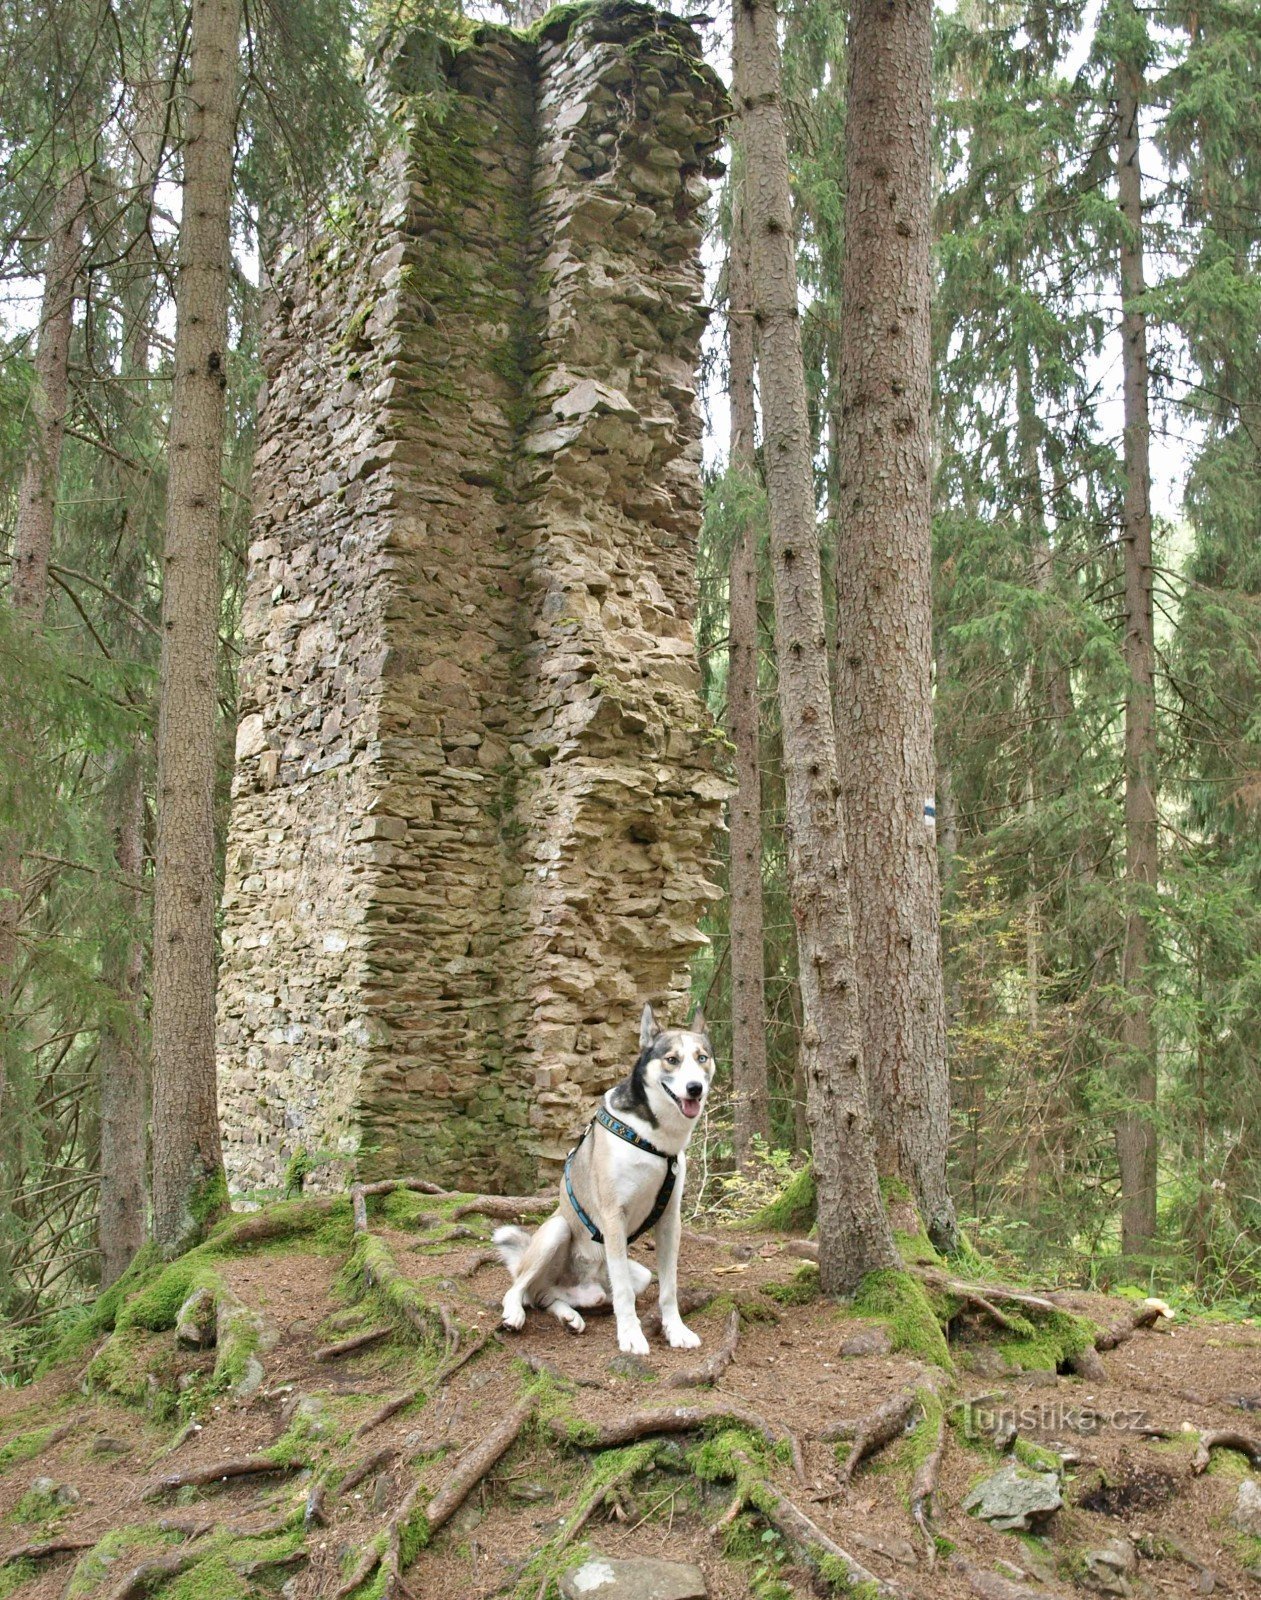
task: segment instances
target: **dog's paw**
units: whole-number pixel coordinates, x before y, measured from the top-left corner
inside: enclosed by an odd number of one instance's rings
[[[585,1321],[579,1313],[571,1309],[566,1313],[562,1314],[561,1320],[569,1332],[576,1335],[584,1333],[586,1325]]]
[[[700,1346],[702,1342],[701,1338],[680,1321],[664,1327],[664,1329],[669,1345],[674,1348],[692,1349]]]
[[[520,1331],[525,1323],[526,1317],[524,1305],[510,1305],[505,1303],[502,1314],[502,1326],[506,1329],[513,1331]]]
[[[637,1324],[633,1327],[625,1330],[619,1329],[618,1337],[619,1349],[625,1353],[643,1356],[647,1356],[650,1352],[649,1344],[641,1328]]]

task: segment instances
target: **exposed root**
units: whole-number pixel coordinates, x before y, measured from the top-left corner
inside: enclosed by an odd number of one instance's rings
[[[230,1459],[208,1466],[189,1469],[157,1479],[143,1490],[141,1499],[152,1500],[185,1487],[205,1487],[230,1479],[245,1476],[293,1472],[304,1470],[309,1463],[299,1458],[275,1459],[268,1455],[262,1454],[247,1457]]]
[[[595,1488],[580,1502],[550,1546],[551,1555],[556,1556],[574,1540],[597,1510],[606,1503],[613,1493],[643,1470],[645,1463],[641,1460],[631,1459],[616,1474]],[[548,1588],[554,1580],[554,1574],[549,1572],[544,1575],[535,1600],[544,1600]]]
[[[532,1354],[523,1354],[519,1358],[536,1375],[545,1376],[555,1383],[570,1387],[583,1387],[601,1389],[606,1387],[599,1379],[571,1376],[543,1358]]]
[[[499,1261],[498,1252],[492,1249],[486,1249],[474,1253],[463,1266],[453,1271],[453,1276],[465,1278],[471,1278],[485,1266],[494,1264]]]
[[[531,1396],[519,1401],[484,1438],[475,1443],[458,1458],[446,1482],[430,1502],[426,1512],[430,1532],[436,1532],[451,1518],[477,1483],[493,1468],[512,1445],[534,1413],[536,1400]]]
[[[1202,1434],[1192,1461],[1192,1474],[1199,1475],[1206,1471],[1211,1461],[1211,1452],[1216,1448],[1231,1449],[1248,1457],[1253,1466],[1261,1466],[1261,1439],[1233,1430],[1211,1430]]]
[[[853,1422],[838,1423],[822,1430],[819,1436],[825,1440],[852,1440],[852,1446],[846,1460],[839,1468],[840,1482],[848,1484],[861,1461],[902,1436],[920,1401],[914,1390],[890,1397],[871,1412]]]
[[[379,1327],[332,1344],[321,1347],[314,1352],[313,1359],[321,1363],[332,1361],[356,1351],[370,1347],[392,1336],[395,1330],[389,1327]]]
[[[738,1308],[733,1305],[728,1313],[721,1344],[704,1360],[695,1367],[677,1372],[668,1381],[666,1387],[676,1388],[700,1386],[717,1382],[735,1357],[739,1339],[740,1315]]]
[[[1002,1305],[1013,1305],[1020,1309],[1048,1313],[1060,1308],[1047,1296],[990,1284],[978,1285],[955,1279],[933,1267],[915,1268],[918,1276],[931,1286],[961,1300],[972,1303],[992,1316],[1002,1316],[998,1309]],[[1010,1327],[1010,1321],[1001,1324]]]
[[[1014,1334],[1021,1331],[1020,1326],[988,1298],[980,1292],[969,1290],[958,1294],[965,1307],[978,1311],[999,1327]]]
[[[0,1567],[24,1560],[39,1560],[50,1559],[63,1554],[72,1553],[92,1547],[97,1542],[95,1538],[77,1538],[69,1537],[24,1545],[11,1550],[0,1557]]]
[[[910,1492],[910,1510],[912,1518],[925,1543],[927,1561],[930,1569],[935,1565],[937,1549],[931,1523],[935,1508],[934,1502],[947,1436],[945,1413],[943,1409],[936,1417],[934,1446],[917,1468],[913,1477]]]
[[[432,1386],[434,1390],[442,1386],[458,1371],[482,1351],[489,1344],[498,1342],[496,1330],[491,1329],[481,1335],[462,1352],[446,1363],[434,1377]]]
[[[950,1564],[960,1575],[980,1600],[1047,1600],[1048,1591],[1043,1588],[1035,1589],[992,1572],[978,1568],[957,1553],[950,1557]]]
[[[712,1302],[722,1291],[691,1285],[684,1285],[679,1288],[677,1297],[679,1313],[684,1318],[702,1310]],[[641,1326],[646,1334],[659,1335],[662,1330],[660,1308],[658,1304],[646,1312],[641,1319]],[[592,1311],[584,1309],[584,1314],[589,1317]],[[611,1306],[606,1308],[611,1312]]]
[[[723,1404],[710,1408],[682,1406],[631,1412],[611,1422],[579,1425],[579,1441],[585,1447],[595,1450],[604,1450],[625,1445],[656,1433],[670,1434],[694,1431],[714,1421],[731,1421],[761,1433],[773,1445],[786,1441],[791,1450],[794,1469],[799,1478],[804,1478],[804,1464],[799,1443],[787,1429],[773,1425],[761,1416],[741,1406]],[[554,1433],[565,1442],[574,1442],[574,1424],[570,1418],[553,1418],[550,1425]]]
[[[1109,1351],[1132,1338],[1136,1332],[1153,1327],[1167,1312],[1162,1302],[1147,1302],[1108,1329],[1101,1331],[1094,1342],[1097,1351]]]
[[[1109,1375],[1106,1367],[1096,1349],[1091,1346],[1086,1346],[1068,1359],[1067,1365],[1080,1376],[1093,1384],[1102,1385],[1109,1381]]]
[[[416,1401],[425,1391],[424,1385],[418,1385],[393,1397],[363,1422],[356,1430],[355,1437],[363,1437],[380,1425]]]
[[[757,1487],[749,1491],[748,1498],[760,1515],[818,1566],[824,1557],[829,1564],[840,1568],[845,1581],[852,1587],[871,1586],[866,1592],[878,1595],[884,1600],[904,1600],[905,1591],[875,1575],[827,1534],[793,1502],[766,1479],[759,1479],[754,1465],[743,1452],[733,1451],[733,1457],[755,1483]]]
[[[399,1453],[396,1447],[384,1447],[366,1458],[356,1467],[351,1470],[341,1484],[338,1491],[339,1497],[349,1493],[369,1478],[381,1472],[395,1461]]]
[[[460,1338],[460,1328],[448,1306],[428,1300],[417,1283],[401,1271],[388,1245],[377,1235],[362,1231],[356,1241],[355,1259],[365,1287],[377,1292],[387,1309],[407,1324],[423,1343],[431,1346],[440,1342],[448,1355],[453,1354]]]
[[[313,1527],[326,1526],[328,1521],[326,1508],[327,1484],[317,1479],[308,1492],[303,1511],[303,1528],[308,1531]]]
[[[107,1600],[140,1600],[163,1582],[179,1575],[197,1562],[203,1553],[199,1534],[187,1545],[164,1555],[144,1561],[125,1574],[118,1584],[108,1592]]]
[[[783,1254],[817,1263],[819,1259],[819,1248],[816,1241],[792,1239],[784,1243]]]
[[[1161,1536],[1160,1545],[1175,1559],[1192,1568],[1200,1578],[1200,1592],[1210,1594],[1214,1592],[1219,1581],[1215,1572],[1206,1564],[1187,1546],[1177,1539],[1166,1534]]]
[[[303,1564],[311,1558],[306,1550],[299,1548],[285,1554],[232,1562],[233,1569],[245,1578],[252,1578],[266,1572],[286,1569]]]

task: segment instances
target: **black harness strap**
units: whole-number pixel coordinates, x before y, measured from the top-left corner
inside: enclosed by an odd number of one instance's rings
[[[571,1180],[571,1167],[574,1157],[597,1122],[610,1132],[634,1146],[666,1161],[666,1170],[654,1204],[645,1220],[628,1238],[628,1245],[657,1224],[670,1201],[677,1177],[677,1158],[659,1150],[627,1124],[613,1116],[602,1103],[595,1116],[566,1158],[564,1170],[564,1184],[571,1206],[597,1245],[604,1243],[604,1235],[577,1199]]]

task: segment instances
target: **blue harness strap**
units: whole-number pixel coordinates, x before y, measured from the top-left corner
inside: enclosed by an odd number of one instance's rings
[[[602,1232],[577,1199],[571,1180],[571,1167],[574,1157],[597,1122],[610,1132],[637,1148],[666,1161],[666,1170],[655,1201],[646,1219],[628,1238],[628,1245],[657,1224],[670,1201],[677,1177],[677,1158],[659,1150],[627,1124],[614,1116],[601,1104],[595,1116],[566,1158],[563,1177],[567,1196],[574,1211],[597,1245],[605,1242]]]

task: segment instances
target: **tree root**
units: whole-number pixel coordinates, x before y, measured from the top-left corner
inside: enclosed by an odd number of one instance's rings
[[[472,1278],[482,1267],[496,1263],[500,1259],[497,1251],[493,1249],[486,1249],[475,1252],[464,1265],[455,1271],[453,1275],[463,1278]]]
[[[934,1502],[942,1460],[944,1455],[947,1435],[945,1413],[943,1408],[936,1417],[936,1434],[933,1447],[917,1468],[913,1477],[910,1492],[910,1514],[925,1543],[927,1561],[930,1569],[935,1565],[937,1548],[931,1525],[935,1507]]]
[[[33,1543],[18,1547],[0,1556],[0,1568],[24,1560],[43,1560],[93,1547],[97,1538],[78,1538],[68,1537],[48,1541]]]
[[[677,1297],[680,1317],[686,1317],[704,1309],[723,1291],[692,1285],[684,1285],[679,1288]],[[656,1304],[641,1317],[641,1326],[646,1334],[659,1335],[662,1330],[660,1306]],[[612,1309],[610,1304],[607,1308],[591,1308],[595,1310]],[[591,1311],[584,1309],[585,1314],[590,1317]]]
[[[1261,1439],[1233,1430],[1212,1430],[1202,1433],[1190,1467],[1194,1475],[1199,1475],[1206,1471],[1211,1461],[1211,1452],[1216,1448],[1230,1449],[1241,1453],[1248,1457],[1254,1467],[1261,1466]]]
[[[1104,1330],[1095,1338],[1094,1345],[1096,1350],[1105,1352],[1114,1349],[1134,1336],[1137,1332],[1153,1327],[1167,1312],[1162,1302],[1154,1302],[1138,1307],[1126,1317],[1108,1329]]]
[[[880,1596],[882,1600],[905,1600],[905,1591],[879,1578],[833,1540],[792,1501],[758,1473],[756,1466],[743,1452],[736,1450],[731,1453],[742,1470],[735,1499],[713,1531],[719,1532],[733,1521],[746,1504],[750,1505],[789,1542],[797,1546],[816,1565],[826,1563],[840,1568],[846,1583],[855,1588],[865,1584],[871,1587],[866,1591]]]
[[[588,1424],[565,1418],[553,1418],[550,1424],[552,1430],[562,1441],[598,1451],[625,1445],[656,1433],[669,1434],[690,1432],[716,1421],[730,1421],[759,1432],[772,1446],[785,1441],[790,1447],[794,1470],[799,1478],[805,1478],[804,1463],[799,1443],[787,1429],[773,1425],[759,1415],[739,1405],[722,1404],[711,1408],[673,1407],[631,1412],[611,1422]]]
[[[642,1459],[631,1459],[613,1476],[592,1490],[577,1506],[549,1548],[554,1558],[574,1540],[597,1510],[607,1502],[611,1494],[633,1478],[644,1469],[645,1463]],[[554,1574],[549,1572],[544,1575],[535,1600],[544,1600],[548,1588],[554,1579]]]
[[[536,1215],[545,1210],[553,1209],[557,1203],[557,1192],[551,1192],[529,1196],[504,1196],[482,1195],[475,1196],[452,1209],[450,1219],[455,1221],[471,1214],[480,1214],[492,1219],[513,1222]]]
[[[346,1495],[367,1479],[377,1474],[392,1464],[397,1458],[399,1451],[394,1447],[384,1447],[367,1457],[348,1473],[338,1489],[339,1496]]]
[[[203,1552],[199,1545],[203,1534],[196,1534],[187,1545],[164,1555],[144,1561],[125,1574],[118,1584],[109,1591],[106,1600],[141,1600],[162,1582],[179,1575],[200,1560]]]
[[[821,1431],[819,1437],[828,1441],[852,1441],[852,1447],[845,1462],[838,1467],[841,1484],[848,1484],[860,1462],[903,1435],[910,1420],[919,1404],[917,1393],[911,1390],[888,1398],[871,1412],[855,1421],[834,1424]]]
[[[449,1477],[427,1506],[426,1517],[431,1534],[438,1531],[454,1514],[474,1487],[493,1468],[512,1445],[534,1414],[536,1402],[533,1396],[528,1396],[517,1403],[486,1436],[470,1447],[458,1458]]]
[[[157,1479],[142,1491],[141,1499],[152,1500],[185,1487],[206,1487],[235,1477],[302,1471],[309,1464],[301,1458],[278,1459],[262,1454],[248,1457],[228,1459],[210,1466],[189,1469]]]
[[[393,1397],[369,1417],[356,1429],[355,1438],[363,1437],[380,1425],[419,1399],[425,1391],[424,1385],[418,1385]]]
[[[333,1600],[344,1600],[380,1568],[386,1574],[382,1592],[382,1600],[413,1600],[412,1592],[403,1580],[401,1566],[401,1544],[403,1531],[414,1511],[420,1488],[419,1480],[412,1487],[386,1525],[386,1540],[383,1547],[372,1545],[365,1550],[357,1566],[333,1595]]]
[[[377,1292],[388,1310],[405,1322],[425,1345],[432,1345],[440,1339],[448,1358],[454,1354],[460,1342],[461,1331],[449,1307],[443,1303],[427,1299],[415,1281],[400,1270],[388,1245],[378,1236],[363,1230],[356,1241],[359,1272],[366,1287]]]
[[[561,1385],[603,1389],[605,1386],[599,1379],[571,1376],[543,1358],[532,1354],[523,1354],[519,1358],[534,1373]]]
[[[329,1362],[356,1351],[367,1348],[392,1336],[395,1330],[389,1327],[379,1327],[318,1349],[313,1354],[314,1361],[321,1363]]]
[[[665,1387],[676,1388],[703,1386],[717,1382],[734,1358],[738,1344],[740,1325],[740,1314],[737,1307],[732,1306],[728,1313],[721,1344],[704,1360],[695,1367],[677,1372],[669,1378]]]
[[[967,1583],[979,1600],[1048,1600],[1048,1591],[1042,1588],[1036,1589],[977,1567],[957,1553],[950,1557],[950,1564]]]

